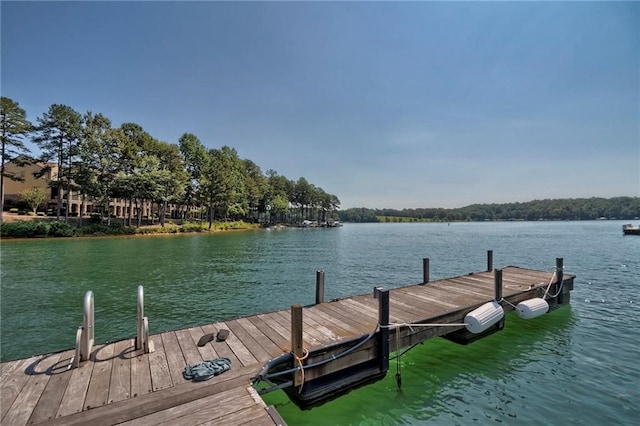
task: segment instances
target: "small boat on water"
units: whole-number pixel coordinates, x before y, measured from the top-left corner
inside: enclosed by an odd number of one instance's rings
[[[334,227],[338,227],[342,226],[342,223],[338,220],[329,219],[328,221],[324,222],[305,220],[299,225],[298,224],[299,227],[308,228],[313,227],[311,228],[320,227],[325,228]]]
[[[338,227],[342,226],[342,223],[338,220],[330,220],[321,225],[324,227]]]
[[[640,225],[636,226],[635,226],[631,224],[626,224],[622,226],[624,235],[640,235]]]

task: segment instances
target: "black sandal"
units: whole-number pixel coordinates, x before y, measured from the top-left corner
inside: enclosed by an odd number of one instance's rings
[[[200,348],[201,347],[205,345],[209,342],[213,340],[213,334],[211,333],[207,333],[200,338],[197,344]]]
[[[221,329],[217,334],[216,339],[216,341],[221,342],[225,340],[228,336],[229,334],[229,330],[225,329]]]

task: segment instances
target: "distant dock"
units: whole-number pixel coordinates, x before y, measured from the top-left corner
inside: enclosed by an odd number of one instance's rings
[[[77,353],[75,349],[2,363],[0,373],[0,424],[5,425],[151,425],[168,424],[279,425],[285,424],[273,407],[267,407],[259,395],[282,388],[302,407],[317,404],[385,376],[389,368],[389,355],[439,335],[464,345],[504,328],[505,318],[496,316],[502,311],[512,311],[522,302],[524,314],[533,318],[544,311],[569,302],[575,276],[563,273],[562,259],[556,259],[555,272],[530,270],[514,266],[493,269],[492,252],[488,252],[486,271],[435,281],[429,280],[429,259],[423,260],[423,282],[392,289],[372,288],[373,293],[324,302],[324,273],[318,271],[316,282],[316,303],[309,306],[294,305],[288,309],[147,336],[150,349],[139,346],[134,338],[92,347],[89,358],[73,368]],[[219,357],[231,359],[231,369],[206,381],[192,382],[183,377],[184,367]],[[224,341],[212,340],[200,347],[197,342],[205,335],[216,335],[222,329],[230,332]]]

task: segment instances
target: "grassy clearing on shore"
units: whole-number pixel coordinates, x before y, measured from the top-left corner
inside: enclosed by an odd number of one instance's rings
[[[11,218],[15,220],[4,221],[0,227],[0,235],[4,238],[61,237],[88,236],[136,235],[171,234],[203,232],[212,232],[260,228],[260,225],[238,221],[232,221],[214,222],[210,230],[207,222],[188,222],[177,224],[168,221],[165,226],[155,225],[136,227],[126,226],[119,222],[110,224],[102,223],[95,223],[79,226],[55,220],[29,217],[31,218],[23,220]]]
[[[213,222],[210,230],[207,222],[186,222],[182,224],[166,223],[165,226],[155,225],[149,226],[145,226],[138,228],[134,228],[136,234],[168,234],[198,232],[210,232],[234,230],[253,229],[260,228],[260,225],[241,221],[224,221],[220,222]]]

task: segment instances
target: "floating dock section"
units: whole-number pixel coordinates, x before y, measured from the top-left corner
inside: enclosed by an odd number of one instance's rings
[[[486,271],[435,281],[429,281],[429,259],[423,260],[423,282],[391,289],[372,287],[372,293],[324,302],[324,272],[318,271],[316,278],[316,303],[309,306],[294,305],[288,309],[147,336],[140,326],[132,339],[92,345],[88,356],[77,358],[75,349],[2,363],[0,375],[0,423],[8,425],[110,425],[115,424],[144,425],[169,424],[280,425],[285,424],[274,408],[266,406],[260,395],[282,388],[301,408],[307,408],[337,397],[350,390],[384,377],[389,369],[390,354],[406,350],[430,338],[443,337],[464,345],[501,330],[509,320],[503,313],[515,310],[522,317],[532,319],[569,302],[575,276],[564,273],[562,259],[556,259],[555,270],[539,271],[512,266],[493,269],[492,252],[488,252]],[[230,370],[202,382],[187,381],[183,375],[184,367],[220,358],[231,361]],[[78,329],[78,340],[87,351],[87,340],[82,338],[85,327]],[[221,330],[228,330],[223,339],[203,339],[203,336],[216,336]],[[138,316],[144,320],[144,328],[154,321],[139,310]],[[132,335],[137,328],[132,320]],[[94,303],[99,306],[99,294]]]

